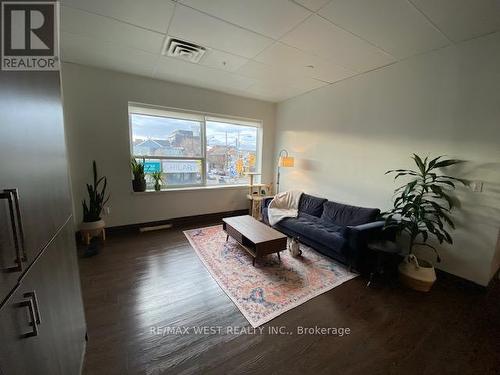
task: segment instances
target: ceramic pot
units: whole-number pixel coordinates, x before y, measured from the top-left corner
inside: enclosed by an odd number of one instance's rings
[[[145,178],[141,178],[143,179],[134,179],[132,180],[133,190],[135,192],[142,192],[146,191],[146,182]]]
[[[436,280],[436,275],[434,267],[427,261],[419,259],[414,255],[410,254],[399,264],[398,268],[400,281],[409,288],[419,291],[428,292]]]

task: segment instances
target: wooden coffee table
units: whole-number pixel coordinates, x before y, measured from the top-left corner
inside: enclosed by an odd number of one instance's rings
[[[255,265],[255,259],[276,252],[280,260],[280,251],[285,250],[287,246],[287,236],[248,215],[223,218],[223,228],[227,235],[226,242],[230,236],[238,242],[253,258],[253,265]]]

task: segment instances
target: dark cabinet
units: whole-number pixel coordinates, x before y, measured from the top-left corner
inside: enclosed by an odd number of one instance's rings
[[[8,191],[19,200],[19,218],[22,222],[24,232],[23,267],[27,266],[37,255],[47,243],[56,230],[60,228],[71,212],[62,108],[61,101],[59,72],[10,72],[0,71],[0,193],[5,195]],[[5,234],[1,233],[2,258],[11,256],[16,250],[13,243],[5,240]],[[12,224],[4,216],[9,214],[6,200],[2,199],[3,203],[0,207],[0,220],[9,228]]]
[[[0,344],[0,374],[68,375],[79,374],[82,361],[86,328],[82,303],[71,209],[59,76],[59,72],[10,72],[0,71]]]
[[[33,264],[19,286],[0,310],[0,363],[5,373],[12,374],[78,374],[85,336],[85,325],[78,276],[72,222],[68,222],[43,252],[41,257]]]

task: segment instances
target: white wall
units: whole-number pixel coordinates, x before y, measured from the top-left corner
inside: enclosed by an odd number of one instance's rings
[[[390,208],[393,189],[397,186],[391,177],[383,175],[387,169],[412,167],[410,156],[413,152],[423,155],[445,155],[468,160],[468,164],[451,169],[450,173],[466,178],[484,182],[484,192],[474,193],[464,188],[457,193],[462,200],[462,208],[454,213],[458,229],[453,234],[455,245],[440,247],[443,261],[439,267],[450,272],[484,285],[498,268],[499,257],[494,257],[500,225],[500,32],[454,46],[411,58],[405,61],[319,89],[279,104],[277,112],[276,149],[287,148],[296,159],[297,168],[284,170],[282,176],[282,190],[296,188],[334,200],[357,205]]]
[[[262,165],[263,181],[271,181],[273,173],[271,164],[264,161],[273,159],[275,115],[275,104],[221,93],[213,91],[73,64],[62,64],[62,78],[66,133],[76,221],[81,222],[81,201],[86,195],[85,183],[91,182],[91,162],[95,159],[98,166],[99,173],[107,176],[111,198],[110,202],[111,214],[105,218],[108,226],[113,226],[153,221],[186,216],[248,208],[245,198],[246,188],[185,191],[145,194],[131,194],[130,154],[128,115],[128,101],[258,119],[263,120],[263,161]]]

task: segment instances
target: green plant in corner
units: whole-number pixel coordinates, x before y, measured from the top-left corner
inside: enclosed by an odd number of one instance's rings
[[[155,183],[154,185],[155,191],[160,191],[161,189],[161,183],[163,182],[162,177],[163,179],[162,172],[160,171],[156,171],[151,173],[150,174],[150,175],[153,179]]]
[[[449,193],[456,188],[456,183],[467,184],[464,180],[442,174],[437,170],[462,162],[461,160],[449,159],[443,159],[444,156],[439,156],[429,161],[427,157],[424,159],[413,153],[413,159],[416,163],[417,169],[400,169],[387,171],[386,174],[395,173],[395,180],[402,177],[410,177],[411,181],[395,190],[394,208],[382,214],[385,218],[385,228],[395,228],[398,233],[406,233],[409,237],[409,254],[412,254],[416,245],[425,246],[432,249],[436,254],[438,263],[440,258],[436,248],[427,243],[430,236],[434,236],[441,243],[445,242],[450,244],[454,243],[447,228],[455,229],[455,225],[449,215],[454,206],[454,202]]]
[[[109,195],[106,194],[107,182],[107,177],[98,177],[97,169],[95,160],[93,162],[93,185],[87,184],[87,190],[89,197],[89,204],[85,199],[82,201],[83,213],[83,222],[87,223],[99,221],[101,218],[101,213],[104,206],[109,200]]]

